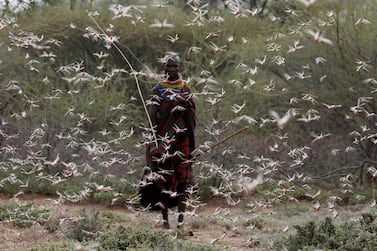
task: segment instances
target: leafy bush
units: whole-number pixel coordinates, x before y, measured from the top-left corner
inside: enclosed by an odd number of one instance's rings
[[[98,192],[93,194],[93,202],[98,203],[110,203],[113,197],[111,192]]]
[[[18,227],[28,227],[32,226],[35,222],[42,224],[46,222],[50,215],[50,210],[45,208],[39,208],[33,203],[29,203],[21,205],[14,203],[9,203],[0,206],[0,221],[7,221]]]
[[[113,232],[107,233],[102,236],[99,241],[99,251],[114,250],[138,250],[142,251],[153,250],[167,250],[202,251],[214,251],[219,250],[216,246],[201,244],[196,244],[189,241],[180,241],[174,240],[172,236],[167,232],[158,230],[154,230],[142,228],[134,228],[121,226]],[[179,233],[176,234],[179,236]]]
[[[75,250],[75,244],[71,243],[63,242],[65,243],[47,243],[42,245],[38,247],[34,247],[26,250],[31,251],[68,251]]]
[[[275,241],[274,245],[277,250],[316,250],[316,249],[357,251],[360,250],[375,250],[377,243],[376,234],[377,236],[377,227],[376,214],[370,213],[363,213],[359,221],[351,221],[336,225],[333,223],[332,219],[328,217],[321,221],[320,222],[310,221],[301,226],[295,225],[296,233],[289,236],[283,240]]]
[[[217,248],[216,246],[212,245],[199,244],[195,244],[191,242],[187,241],[186,241],[182,243],[184,244],[177,245],[179,246],[175,248],[175,250],[192,251],[212,251],[225,250],[223,249]]]
[[[120,226],[115,232],[108,233],[101,236],[100,241],[101,244],[99,249],[100,251],[111,250],[130,250],[134,249],[139,250],[173,250],[174,242],[167,232],[150,230],[151,229],[134,229],[127,227]]]
[[[103,226],[102,225],[100,221],[99,212],[97,211],[87,212],[84,208],[81,212],[77,222],[76,222],[70,226],[66,234],[67,237],[71,239],[76,240],[80,242],[90,240],[96,239],[98,237],[101,230]]]
[[[359,187],[361,188],[355,188],[351,191],[345,193],[340,191],[338,195],[342,200],[341,203],[347,204],[348,205],[352,205],[365,204],[369,202],[374,200],[375,196],[375,191],[371,188],[365,188]]]
[[[215,177],[211,177],[208,179],[199,179],[199,193],[200,199],[202,202],[206,202],[210,200],[212,197],[211,187],[216,187],[220,185],[221,183],[221,179],[217,177],[213,176]]]

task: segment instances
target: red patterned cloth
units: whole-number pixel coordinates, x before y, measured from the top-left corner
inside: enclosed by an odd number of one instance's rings
[[[195,125],[195,104],[189,87],[185,85],[179,90],[172,90],[163,88],[161,84],[157,84],[152,91],[152,96],[151,100],[153,104],[150,108],[150,115],[153,123],[156,127],[156,134],[158,141],[158,145],[157,149],[154,140],[147,145],[146,154],[146,163],[150,170],[145,172],[143,179],[148,181],[152,181],[161,189],[172,191],[176,191],[178,184],[185,182],[188,184],[192,173],[190,158],[191,158],[191,153],[195,148],[194,133]]]

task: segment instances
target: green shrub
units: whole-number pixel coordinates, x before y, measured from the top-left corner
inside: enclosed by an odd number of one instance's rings
[[[69,243],[65,242],[63,243],[50,243],[44,244],[38,247],[34,247],[26,250],[30,251],[69,251],[74,250],[75,246],[73,243]]]
[[[93,202],[98,203],[110,203],[113,198],[113,196],[111,192],[97,192],[93,194]]]
[[[151,250],[169,250],[198,251],[215,251],[220,249],[212,245],[201,244],[197,244],[190,241],[186,241],[180,240],[181,233],[178,232],[177,235],[179,240],[174,240],[172,236],[168,232],[164,231],[141,228],[135,228],[120,226],[114,232],[110,232],[102,235],[99,241],[99,246],[98,251],[115,250],[138,250],[142,251]]]
[[[194,218],[190,220],[189,224],[192,229],[204,229],[210,224],[209,220],[206,219],[206,220],[198,218]]]
[[[199,195],[202,202],[206,202],[210,200],[212,197],[211,187],[217,187],[220,185],[221,181],[220,177],[212,176],[210,178],[206,179],[200,179],[199,182]]]
[[[352,192],[343,193],[339,192],[339,196],[344,204],[350,205],[365,204],[373,200],[374,198],[374,194],[375,192],[369,187],[364,187],[360,186],[362,187],[357,187],[353,188]]]
[[[176,248],[176,250],[191,251],[216,251],[221,250],[215,246],[211,245],[199,244],[195,244],[191,242],[187,241],[180,245],[182,247]]]
[[[308,191],[304,188],[296,186],[295,185],[294,192],[293,190],[292,195],[295,199],[300,200],[304,200],[308,198],[305,195]]]
[[[84,241],[96,239],[99,235],[100,232],[102,228],[102,225],[100,221],[99,212],[97,211],[93,211],[88,213],[85,209],[83,209],[80,214],[79,219],[78,221],[71,225],[67,233],[67,237],[74,240],[81,241],[79,242]]]
[[[108,233],[101,236],[100,240],[100,244],[99,251],[112,250],[130,250],[134,249],[139,250],[173,250],[174,244],[172,239],[167,232],[150,230],[151,229],[134,229],[127,227],[120,226],[115,232]]]
[[[58,231],[60,228],[60,221],[59,217],[53,214],[46,222],[44,225],[44,227],[47,231],[51,233],[54,232]]]
[[[262,230],[265,225],[265,223],[263,219],[257,218],[252,218],[254,219],[250,219],[246,221],[244,225],[245,227],[249,227],[251,226],[256,229],[261,230]]]
[[[301,226],[295,225],[296,233],[289,236],[285,239],[275,241],[274,245],[277,250],[313,250],[315,249],[356,251],[361,250],[375,250],[377,243],[377,228],[376,215],[371,213],[363,213],[359,221],[351,221],[336,225],[333,223],[332,219],[328,217],[321,221],[320,222],[310,221]]]
[[[42,224],[46,222],[50,214],[50,210],[43,208],[39,208],[33,203],[29,203],[22,205],[15,203],[9,203],[0,206],[0,221],[7,221],[11,222],[14,226],[21,227],[28,227],[32,226],[35,222]]]

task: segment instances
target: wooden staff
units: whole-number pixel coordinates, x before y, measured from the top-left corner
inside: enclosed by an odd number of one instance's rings
[[[216,143],[203,151],[204,152],[206,152],[220,145],[230,139],[243,132],[250,127],[248,126],[246,126],[244,127],[230,135]]]

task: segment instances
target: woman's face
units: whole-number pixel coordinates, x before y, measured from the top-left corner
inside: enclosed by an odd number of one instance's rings
[[[172,59],[168,59],[166,63],[164,65],[164,72],[166,75],[168,80],[173,81],[179,79],[179,64],[176,60]]]

